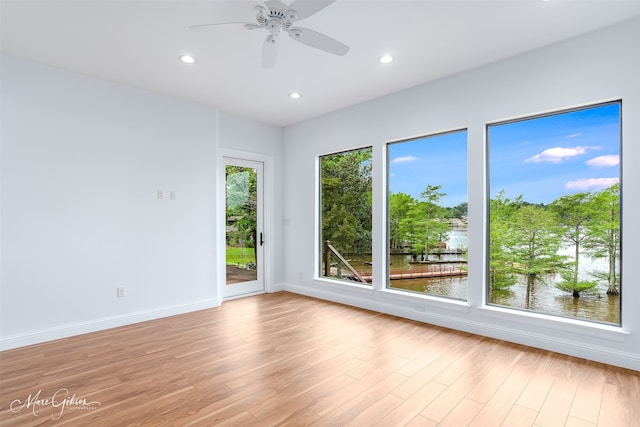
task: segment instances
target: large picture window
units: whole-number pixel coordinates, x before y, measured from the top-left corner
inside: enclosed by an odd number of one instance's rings
[[[388,144],[388,237],[389,251],[388,288],[463,300],[467,300],[467,132],[463,130]]]
[[[326,277],[358,283],[371,286],[372,276],[372,186],[371,165],[372,149],[370,147],[327,155],[320,157],[320,166],[321,246],[320,275]]]
[[[620,281],[621,237],[620,213],[621,103],[614,102],[551,115],[488,125],[489,175],[490,199],[489,207],[488,266],[488,303],[536,312],[612,324],[620,324],[620,300],[624,289]]]

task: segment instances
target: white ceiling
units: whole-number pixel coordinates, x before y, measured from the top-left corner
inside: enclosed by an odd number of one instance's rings
[[[429,81],[476,67],[640,16],[640,0],[495,0],[425,0],[419,1],[339,0],[316,14],[296,24],[325,33],[352,47],[345,57],[324,53],[284,36],[276,68],[262,69],[260,59],[265,30],[197,33],[187,29],[190,25],[234,21],[255,22],[254,1],[85,0],[69,1],[1,0],[1,46],[4,53],[37,61],[117,82],[215,106],[225,111],[267,123],[285,126]],[[376,59],[385,52],[393,54],[397,61],[388,65],[379,64]],[[178,56],[186,53],[196,56],[197,63],[189,66],[180,62]],[[292,91],[299,91],[303,96],[295,101],[287,96]]]

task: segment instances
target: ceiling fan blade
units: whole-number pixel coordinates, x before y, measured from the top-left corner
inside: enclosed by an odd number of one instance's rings
[[[298,27],[294,27],[289,30],[289,35],[295,40],[307,45],[339,56],[343,56],[351,49],[346,45],[326,35],[310,29]]]
[[[189,26],[188,28],[193,31],[198,32],[218,31],[220,32],[231,31],[240,29],[245,28],[250,29],[261,28],[254,23],[244,22],[228,22],[226,23],[222,23],[206,24]]]
[[[334,0],[295,0],[288,8],[288,9],[296,12],[299,20],[306,18],[316,13],[325,8],[336,1]]]
[[[273,68],[275,65],[279,49],[279,44],[278,39],[273,38],[273,35],[268,35],[263,44],[262,57],[262,68]]]

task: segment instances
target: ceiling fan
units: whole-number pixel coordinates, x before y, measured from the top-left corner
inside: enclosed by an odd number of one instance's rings
[[[262,55],[262,68],[271,68],[275,66],[280,43],[280,35],[282,31],[288,33],[290,37],[299,42],[323,51],[342,56],[350,50],[348,46],[326,35],[310,29],[294,26],[298,21],[313,15],[330,5],[336,0],[295,0],[290,6],[279,0],[267,0],[264,6],[255,6],[256,14],[256,23],[244,22],[232,22],[208,24],[190,26],[189,29],[196,31],[205,31],[232,28],[244,28],[250,30],[265,29],[269,32],[263,44]]]

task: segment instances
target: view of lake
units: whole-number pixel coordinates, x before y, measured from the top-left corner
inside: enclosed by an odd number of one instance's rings
[[[465,129],[394,142],[387,145],[388,162],[387,223],[389,258],[371,260],[371,256],[358,260],[354,254],[371,254],[373,229],[372,212],[372,147],[322,156],[321,165],[322,272],[323,276],[372,283],[371,263],[389,262],[389,277],[376,279],[393,289],[467,301],[469,291],[486,292],[489,304],[521,310],[618,325],[620,321],[620,128],[620,102],[609,102],[593,106],[492,124],[487,127],[488,166],[487,195],[488,199],[487,232],[484,250],[468,254],[468,234],[465,228],[468,217],[468,136]],[[487,263],[484,273],[474,269],[471,282],[468,278],[468,259],[475,264]],[[587,249],[600,258],[587,257]],[[581,256],[574,260],[577,249]]]
[[[607,296],[607,283],[601,283],[590,293],[582,293],[580,298],[575,298],[570,294],[557,289],[552,283],[561,280],[559,274],[547,277],[543,281],[537,282],[530,302],[529,311],[585,319],[607,323],[619,324],[619,296]],[[440,296],[463,300],[467,300],[467,276],[452,277],[424,278],[390,280],[390,287],[431,295]],[[508,290],[500,293],[495,292],[493,304],[518,309],[525,309],[526,289],[526,283],[525,279],[521,279]],[[399,270],[405,271],[410,270],[416,271],[432,268],[442,268],[440,264],[427,265],[411,264],[411,255],[398,255],[390,255],[391,272]],[[580,275],[589,278],[589,273],[595,270],[606,270],[606,261],[602,259],[592,259],[583,255],[580,260]],[[447,248],[468,248],[468,235],[466,229],[455,229],[450,231]],[[465,259],[458,255],[443,255],[441,259],[446,260]],[[571,250],[564,249],[561,255],[571,255]],[[429,258],[436,260],[436,255]]]

